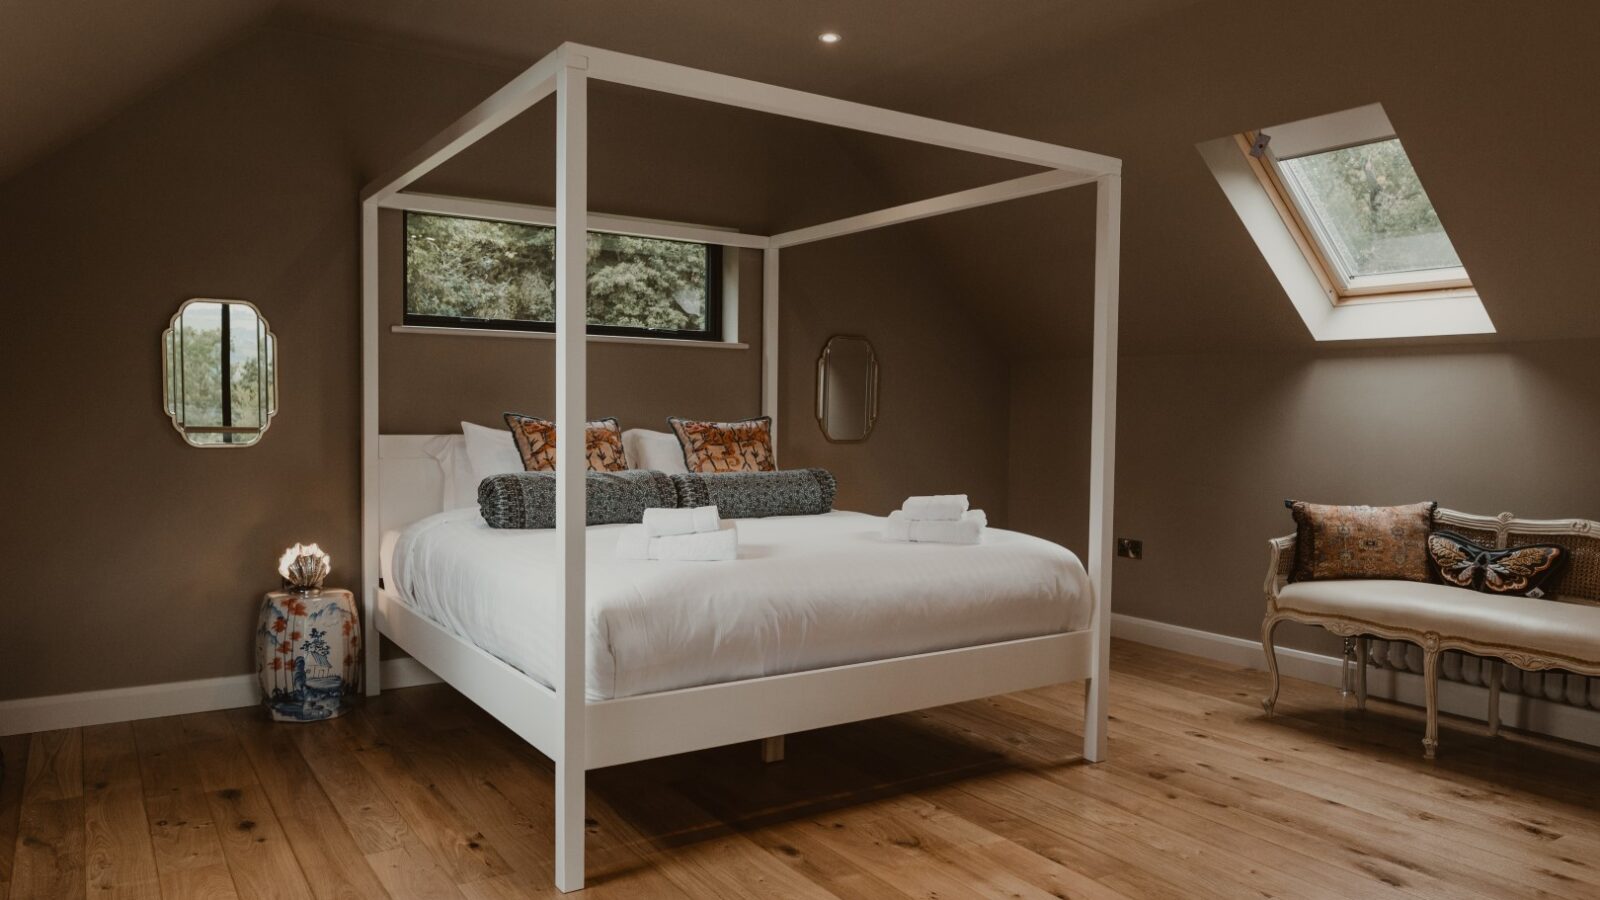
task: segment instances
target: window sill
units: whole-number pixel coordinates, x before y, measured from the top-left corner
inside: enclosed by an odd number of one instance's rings
[[[443,335],[449,336],[529,339],[554,341],[554,332],[525,331],[509,329],[465,328],[407,325],[392,325],[390,331],[395,334]],[[740,342],[613,335],[587,335],[589,342],[612,343],[710,349],[739,350],[749,349],[749,344]]]

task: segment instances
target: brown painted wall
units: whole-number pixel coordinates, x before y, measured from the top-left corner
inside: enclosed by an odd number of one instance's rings
[[[1118,560],[1114,571],[1116,612],[1216,632],[1256,639],[1261,621],[1267,539],[1293,531],[1283,498],[1389,505],[1432,499],[1444,506],[1476,513],[1600,519],[1600,468],[1594,464],[1594,447],[1600,446],[1600,382],[1592,376],[1600,341],[1586,340],[1452,349],[1127,357],[1121,366],[1116,534],[1145,540],[1143,561]],[[1065,472],[1082,472],[1087,464],[1088,365],[1077,359],[1022,363],[1013,369],[1013,447],[1027,437],[1059,450]],[[1010,488],[1014,523],[1081,550],[1086,532],[1080,511],[1086,509],[1087,480],[1055,476],[1056,462],[1013,453]],[[1336,644],[1319,632],[1285,629],[1285,642],[1330,651]]]
[[[358,171],[323,105],[301,101],[316,88],[304,67],[314,59],[275,39],[236,47],[167,86],[100,129],[0,187],[0,284],[8,319],[0,336],[0,418],[7,423],[5,499],[0,529],[11,558],[0,608],[0,697],[7,698],[243,673],[252,665],[250,637],[260,592],[276,587],[276,553],[295,540],[319,541],[334,557],[334,582],[348,585],[359,567],[356,519],[359,361],[356,263]],[[195,296],[249,299],[259,304],[279,340],[281,413],[258,446],[246,449],[194,449],[185,444],[162,412],[160,334],[181,301]]]
[[[1593,3],[1563,0],[1537,4],[1358,3],[1332,19],[1319,2],[1202,2],[1127,38],[1033,59],[1008,93],[987,78],[910,103],[916,111],[1119,155],[1127,161],[1119,531],[1148,540],[1146,561],[1118,564],[1118,610],[1246,636],[1256,628],[1263,538],[1284,531],[1283,495],[1402,503],[1421,493],[1462,508],[1600,517],[1594,472],[1596,318],[1587,262],[1600,230],[1591,147],[1597,136]],[[356,572],[358,359],[356,191],[507,78],[508,70],[383,46],[264,29],[199,64],[0,187],[0,357],[8,475],[0,533],[14,559],[0,606],[0,699],[246,672],[257,594],[272,586],[276,550],[296,539],[323,541],[344,584]],[[909,492],[965,490],[1004,522],[1083,548],[1088,368],[1040,359],[1079,352],[1086,339],[1087,199],[1081,191],[787,252],[783,271],[784,462],[836,468],[845,505],[881,511]],[[1467,349],[1392,347],[1363,351],[1313,346],[1193,149],[1196,140],[1377,100],[1385,102],[1505,337]],[[980,166],[682,100],[657,110],[635,91],[595,92],[595,208],[761,231],[794,226],[971,184]],[[260,446],[242,451],[189,449],[161,416],[157,339],[173,309],[191,295],[255,300],[281,338],[283,411]],[[426,431],[547,401],[548,350],[533,341],[387,336],[383,344],[405,393],[385,393],[385,427]],[[757,351],[596,349],[595,403],[636,425],[696,403],[721,416],[755,411]],[[810,422],[812,365],[824,339],[835,332],[865,332],[884,360],[883,420],[868,445],[827,445]],[[537,111],[429,182],[429,187],[549,203],[548,114]],[[670,364],[688,377],[661,385],[649,378]],[[443,380],[414,379],[394,354]],[[706,394],[680,389],[695,378],[716,382]]]
[[[1006,358],[987,342],[971,311],[941,301],[950,288],[911,229],[893,228],[783,250],[782,407],[788,417],[781,438],[785,465],[823,465],[840,478],[840,506],[884,515],[912,494],[964,492],[998,524],[1005,522],[1008,394]],[[833,444],[824,438],[814,419],[816,361],[826,340],[834,334],[860,334],[872,340],[880,367],[880,415],[872,435],[862,444]]]
[[[334,556],[334,582],[358,588],[359,360],[357,193],[361,185],[499,85],[511,73],[432,56],[266,28],[195,67],[86,136],[0,185],[0,287],[8,317],[0,336],[0,417],[12,427],[0,462],[8,472],[0,534],[12,557],[0,606],[0,699],[238,674],[250,671],[257,598],[276,585],[275,555],[296,540],[317,540]],[[881,509],[910,492],[955,485],[949,473],[968,469],[974,493],[1004,504],[1004,364],[993,350],[946,326],[964,319],[909,231],[792,254],[785,267],[785,406],[796,419],[784,432],[784,464],[829,464],[841,473],[841,504]],[[801,224],[899,201],[856,163],[857,145],[766,117],[733,124],[692,103],[652,112],[635,92],[596,95],[594,206],[606,211],[759,229]],[[182,300],[198,295],[256,301],[279,337],[281,412],[259,446],[241,450],[200,450],[185,445],[162,414],[159,334]],[[535,340],[383,335],[383,428],[396,432],[439,431],[464,418],[492,424],[504,408],[549,412],[552,346]],[[635,425],[655,425],[670,413],[736,418],[760,411],[760,261],[747,253],[741,263],[741,331],[749,350],[682,349],[595,344],[591,353],[592,409]],[[878,342],[886,361],[885,425],[871,443],[853,448],[821,445],[810,419],[812,362],[827,334],[859,330]],[[547,203],[548,154],[534,149],[540,122],[535,114],[426,186]],[[962,450],[933,452],[946,430],[934,408],[953,420],[985,423]],[[888,260],[900,276],[853,277]],[[398,320],[398,294],[386,297],[385,316]],[[956,360],[949,376],[919,376]]]

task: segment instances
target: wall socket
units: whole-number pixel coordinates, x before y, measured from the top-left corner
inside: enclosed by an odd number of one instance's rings
[[[1116,556],[1136,560],[1143,559],[1143,540],[1123,538],[1117,538],[1116,543]]]

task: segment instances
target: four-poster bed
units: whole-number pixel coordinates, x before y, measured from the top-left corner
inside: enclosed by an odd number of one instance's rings
[[[1095,761],[1105,756],[1115,412],[1120,161],[1095,154],[570,43],[537,62],[361,193],[363,265],[363,542],[365,609],[369,625],[366,677],[369,694],[379,692],[379,636],[393,641],[553,760],[556,774],[556,885],[566,892],[583,886],[584,787],[586,770],[1071,681],[1086,682],[1084,756]],[[380,578],[382,533],[437,511],[437,464],[423,451],[424,437],[379,434],[379,210],[427,206],[488,216],[489,202],[407,194],[405,188],[498,127],[552,94],[557,106],[556,290],[557,322],[586,322],[584,235],[590,228],[754,248],[764,252],[762,410],[778,425],[779,259],[784,248],[1093,182],[1097,189],[1088,572],[1094,610],[1087,629],[599,701],[586,699],[586,540],[584,443],[558,442],[556,595],[559,600],[560,661],[550,688],[412,609]],[[1037,174],[771,236],[735,234],[590,214],[587,189],[588,79],[611,82],[1041,166]],[[556,430],[579,434],[586,419],[586,336],[583,329],[556,329]]]

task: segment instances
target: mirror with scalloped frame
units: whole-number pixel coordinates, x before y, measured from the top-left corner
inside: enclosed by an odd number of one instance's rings
[[[198,447],[245,447],[258,443],[278,409],[276,339],[258,308],[246,301],[196,298],[182,304],[163,335],[164,379],[164,410],[175,428],[189,444]]]
[[[878,413],[878,395],[879,381],[878,364],[873,345],[864,337],[849,335],[835,335],[826,342],[817,364],[817,385],[816,418],[824,435],[830,442],[851,443],[865,441],[873,430]]]

